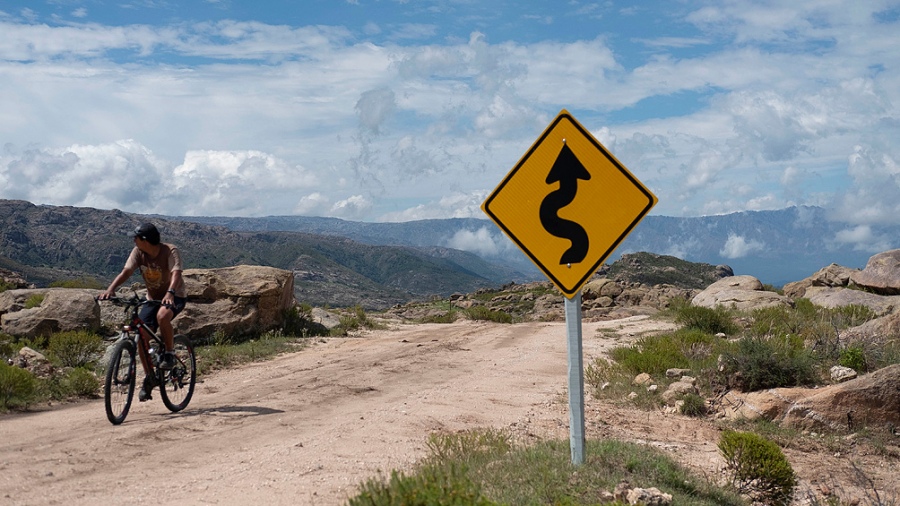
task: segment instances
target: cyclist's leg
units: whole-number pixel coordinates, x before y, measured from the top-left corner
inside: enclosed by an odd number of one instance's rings
[[[150,361],[150,357],[148,351],[151,342],[149,334],[143,329],[141,331],[141,344],[138,348],[144,370],[147,375],[151,374]],[[157,326],[156,313],[156,306],[150,304],[146,304],[141,307],[139,317],[144,324],[150,328],[156,330]]]
[[[172,321],[181,311],[185,307],[186,299],[179,297],[175,297],[174,305],[166,306],[161,305],[156,313],[156,321],[167,351],[172,351],[174,347],[174,330],[172,325]]]

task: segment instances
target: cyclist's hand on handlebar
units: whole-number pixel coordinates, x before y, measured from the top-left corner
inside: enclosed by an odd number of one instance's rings
[[[116,297],[115,296],[115,292],[105,291],[101,293],[95,298],[98,300],[105,300]]]

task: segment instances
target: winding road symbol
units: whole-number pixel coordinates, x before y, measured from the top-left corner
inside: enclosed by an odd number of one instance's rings
[[[563,109],[482,204],[482,210],[547,276],[566,297],[574,297],[604,261],[635,227],[657,202],[657,198],[578,122]]]
[[[541,203],[539,210],[541,224],[547,232],[554,236],[570,240],[572,246],[564,252],[559,261],[559,265],[576,264],[582,262],[585,258],[589,250],[589,238],[585,229],[577,223],[560,217],[558,211],[567,206],[575,199],[578,187],[578,180],[591,180],[590,174],[567,145],[564,144],[546,179],[548,186],[559,182],[559,188],[547,195]]]

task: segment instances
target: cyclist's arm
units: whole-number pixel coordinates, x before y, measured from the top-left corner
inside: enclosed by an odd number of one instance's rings
[[[180,293],[183,285],[182,270],[179,269],[171,271],[168,289],[162,301],[165,304],[170,304],[174,303],[174,298],[177,293]]]
[[[106,291],[100,294],[98,298],[102,300],[110,298],[115,296],[116,289],[131,277],[134,271],[134,270],[126,267],[119,273],[109,286]]]

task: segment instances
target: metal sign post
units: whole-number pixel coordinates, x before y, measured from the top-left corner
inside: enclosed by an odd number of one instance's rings
[[[568,352],[568,381],[570,412],[570,438],[573,464],[580,465],[584,460],[585,431],[584,427],[581,289],[603,262],[657,203],[657,198],[578,122],[566,110],[562,110],[529,150],[482,204],[482,209],[503,231],[548,277],[565,296]]]
[[[565,298],[565,311],[567,335],[568,369],[568,391],[570,414],[570,446],[572,463],[577,466],[584,462],[585,454],[584,382],[583,375],[582,330],[582,294],[580,290],[572,299]]]

